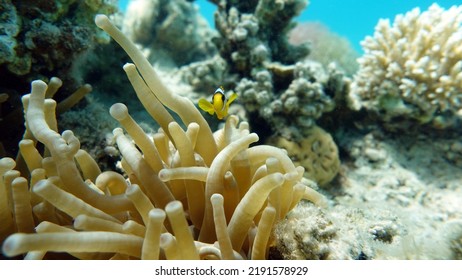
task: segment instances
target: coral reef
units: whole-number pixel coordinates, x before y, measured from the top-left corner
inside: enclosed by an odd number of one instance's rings
[[[208,94],[217,87],[217,83],[221,83],[225,88],[236,92],[239,96],[238,100],[249,113],[249,123],[255,129],[260,129],[262,138],[274,133],[288,138],[300,140],[306,133],[324,113],[332,111],[335,104],[335,94],[341,92],[345,96],[348,80],[332,65],[327,71],[318,63],[310,61],[299,62],[310,52],[307,44],[292,45],[288,41],[287,34],[293,26],[292,20],[307,4],[307,0],[287,1],[271,1],[262,0],[243,3],[239,1],[213,1],[218,9],[215,15],[215,24],[220,36],[214,40],[221,58],[197,62],[180,70],[183,80],[193,85],[194,90],[207,90]]]
[[[1,0],[0,5],[0,77],[0,92],[9,95],[8,100],[2,104],[0,129],[11,131],[8,135],[1,134],[0,141],[6,146],[8,151],[16,151],[15,146],[24,130],[21,109],[21,95],[26,92],[31,81],[37,79],[48,81],[49,77],[58,76],[64,81],[65,86],[56,98],[59,101],[65,98],[84,83],[76,79],[73,67],[75,63],[96,44],[109,41],[109,37],[94,26],[93,19],[96,13],[102,13],[110,15],[117,11],[115,0],[87,0],[83,1],[69,0],[37,1],[27,0],[21,1]]]
[[[429,9],[421,13],[417,7],[404,15],[398,15],[391,26],[389,20],[380,20],[376,27],[374,37],[367,37],[362,43],[365,53],[359,60],[360,68],[353,81],[349,97],[352,108],[358,110],[362,108],[375,113],[389,128],[405,130],[413,124],[426,124],[435,128],[442,128],[455,127],[461,116],[462,102],[462,38],[462,6],[452,8],[445,10],[434,3]]]
[[[3,0],[0,5],[0,10],[2,11],[0,36],[2,74],[22,76],[27,75],[37,78],[47,77],[53,70],[65,72],[74,58],[84,51],[90,48],[95,41],[108,41],[108,37],[96,29],[92,23],[92,19],[96,13],[112,14],[117,10],[114,1],[74,1],[63,0],[51,1],[23,1],[14,3],[9,0]]]
[[[288,1],[269,1],[261,0],[243,4],[238,1],[212,1],[218,8],[214,18],[219,36],[212,39],[219,52],[212,57],[184,65],[170,76],[181,76],[182,81],[190,85],[192,90],[200,95],[212,93],[219,85],[223,85],[228,95],[235,91],[239,96],[237,101],[243,107],[231,106],[230,110],[242,115],[263,140],[272,135],[281,136],[291,141],[299,142],[309,135],[310,130],[325,113],[332,112],[338,100],[343,100],[348,90],[349,80],[335,64],[326,65],[310,60],[303,60],[309,52],[307,44],[292,45],[288,41],[287,35],[293,26],[292,20],[307,4],[306,0]],[[143,51],[147,54],[157,52],[158,48],[142,41],[151,42],[156,38],[140,31],[158,26],[164,18],[146,8],[135,15],[128,13],[128,26],[135,31],[126,30],[141,43]],[[149,4],[163,6],[162,2],[135,1],[134,8]],[[201,40],[207,42],[211,38],[203,35]],[[171,49],[181,53],[174,46]],[[199,38],[199,34],[194,34],[194,38]],[[193,50],[201,46],[189,47]],[[162,41],[155,43],[161,45]],[[161,66],[159,61],[156,65]]]
[[[325,72],[320,64],[312,61],[304,61],[291,66],[282,67],[278,65],[273,65],[270,70],[263,70],[256,72],[254,79],[243,78],[236,87],[236,91],[242,95],[240,99],[250,114],[257,113],[257,116],[263,119],[268,127],[277,134],[289,139],[299,140],[308,134],[310,129],[315,125],[315,121],[321,117],[324,113],[332,111],[335,107],[335,96],[344,94],[347,88],[348,82],[341,73],[334,68],[330,68],[329,74]],[[271,72],[293,77],[288,87],[280,92],[276,90],[274,79],[278,79]]]
[[[324,197],[311,188],[315,183],[303,178],[303,168],[295,166],[288,156],[279,148],[264,145],[248,146],[258,140],[258,136],[248,131],[248,123],[239,121],[235,116],[228,117],[224,128],[213,133],[205,120],[189,99],[172,93],[160,80],[155,71],[134,44],[103,15],[97,15],[95,23],[117,41],[135,63],[125,64],[124,69],[138,97],[147,111],[159,124],[161,129],[151,137],[132,119],[125,104],[117,103],[111,107],[110,114],[124,128],[114,128],[113,135],[122,158],[120,165],[127,178],[112,171],[102,172],[92,157],[80,147],[80,142],[70,129],[58,134],[54,110],[57,103],[45,96],[50,86],[39,80],[31,82],[31,93],[23,97],[27,130],[20,144],[22,156],[26,164],[23,168],[11,158],[1,158],[0,163],[0,212],[2,223],[0,235],[3,254],[10,257],[26,253],[25,259],[42,259],[50,252],[66,252],[78,259],[240,259],[245,258],[264,259],[274,239],[272,229],[303,197],[325,207]],[[170,112],[178,114],[186,130],[172,118]],[[45,145],[46,153],[39,153],[36,141]]]
[[[180,66],[211,57],[216,53],[216,49],[211,39],[215,32],[209,27],[205,19],[201,17],[195,4],[187,1],[179,0],[168,1],[166,0],[136,0],[130,2],[125,17],[123,26],[123,30],[132,41],[137,44],[144,50],[150,61],[158,64],[164,67],[167,65],[174,66]]]

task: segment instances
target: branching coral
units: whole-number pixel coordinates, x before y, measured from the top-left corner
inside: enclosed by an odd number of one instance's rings
[[[220,80],[225,87],[235,91],[240,96],[239,101],[250,114],[249,121],[252,126],[258,129],[263,123],[269,132],[300,140],[323,114],[332,110],[335,106],[333,91],[345,93],[347,80],[342,76],[338,78],[339,71],[325,70],[321,65],[310,61],[300,62],[310,52],[307,44],[292,45],[288,41],[287,33],[293,26],[292,20],[307,4],[307,0],[292,0],[270,1],[264,0],[243,2],[231,1],[211,1],[217,4],[218,9],[215,15],[215,24],[220,36],[215,42],[219,51],[220,60],[216,59],[198,62],[193,66],[182,69],[184,80],[193,85],[196,90],[213,90],[215,86],[208,81]],[[205,84],[197,83],[197,77],[201,77]],[[331,83],[335,80],[341,83]],[[335,85],[335,89],[329,88]]]
[[[391,123],[404,119],[420,124],[428,123],[432,126],[438,128],[452,127],[461,114],[462,104],[462,6],[455,6],[447,10],[440,8],[437,4],[433,4],[427,11],[422,12],[417,8],[403,15],[398,15],[391,27],[389,20],[380,20],[376,27],[374,37],[367,37],[362,43],[365,52],[364,56],[359,59],[360,69],[354,79],[351,90],[350,99],[352,107],[356,109],[364,108],[370,111],[378,112],[380,118],[386,122]]]
[[[17,172],[12,158],[0,159],[0,205],[2,250],[7,257],[26,253],[25,259],[44,258],[47,252],[66,252],[77,258],[86,259],[104,258],[171,259],[221,259],[264,258],[273,239],[271,230],[303,197],[320,205],[324,203],[323,197],[308,186],[310,182],[303,178],[303,168],[295,166],[287,155],[279,148],[264,145],[248,146],[258,140],[258,136],[248,131],[248,123],[239,121],[234,115],[228,118],[224,128],[213,133],[197,109],[187,98],[172,94],[162,83],[154,70],[136,47],[104,15],[98,15],[95,20],[97,25],[111,35],[127,52],[135,64],[127,64],[124,68],[141,102],[162,128],[150,138],[130,116],[124,104],[114,104],[109,112],[129,134],[117,127],[113,133],[122,156],[121,165],[128,180],[113,172],[100,172],[96,162],[80,149],[79,141],[69,129],[60,134],[56,130],[53,112],[54,101],[45,97],[47,86],[43,81],[32,81],[31,93],[23,98],[27,131],[22,143],[28,150],[23,155],[29,171]],[[170,112],[175,112],[181,117],[184,127],[172,119]],[[46,147],[42,155],[35,146],[39,141]]]

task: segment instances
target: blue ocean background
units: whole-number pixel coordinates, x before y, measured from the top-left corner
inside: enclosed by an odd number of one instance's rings
[[[311,21],[315,21],[320,22],[327,26],[330,30],[348,39],[358,52],[362,53],[360,42],[368,35],[373,35],[375,26],[380,18],[389,18],[392,22],[397,14],[405,13],[418,6],[422,10],[426,10],[431,4],[436,3],[440,6],[447,9],[454,5],[461,5],[461,0],[443,0],[439,1],[423,0],[393,0],[381,1],[359,0],[310,0],[308,6],[296,20],[300,22]],[[217,7],[206,0],[196,0],[201,12],[211,25],[214,26],[214,12]],[[125,10],[129,0],[119,0],[119,7],[123,10]]]

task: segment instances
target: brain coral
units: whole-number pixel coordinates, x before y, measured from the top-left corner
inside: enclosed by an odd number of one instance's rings
[[[293,161],[305,168],[305,176],[321,185],[324,185],[330,182],[337,174],[339,170],[340,164],[338,149],[331,135],[316,125],[309,130],[308,137],[296,142],[282,137],[276,137],[269,140],[277,146],[286,149]]]
[[[455,6],[446,11],[436,4],[432,4],[427,11],[421,12],[417,7],[404,15],[398,15],[391,26],[389,20],[379,20],[373,37],[367,37],[362,43],[365,54],[358,60],[360,68],[353,81],[350,96],[351,106],[356,109],[364,108],[368,110],[378,112],[381,119],[388,123],[395,122],[399,119],[423,124],[427,123],[436,128],[444,128],[454,126],[454,121],[461,117],[462,101],[462,6]]]

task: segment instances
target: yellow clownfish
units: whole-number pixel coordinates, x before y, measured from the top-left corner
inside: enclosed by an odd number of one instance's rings
[[[229,105],[237,98],[237,94],[234,93],[227,99],[224,93],[224,88],[221,86],[217,88],[212,97],[212,103],[203,98],[199,99],[198,105],[200,108],[211,115],[213,115],[216,113],[218,119],[221,120],[228,115]]]

